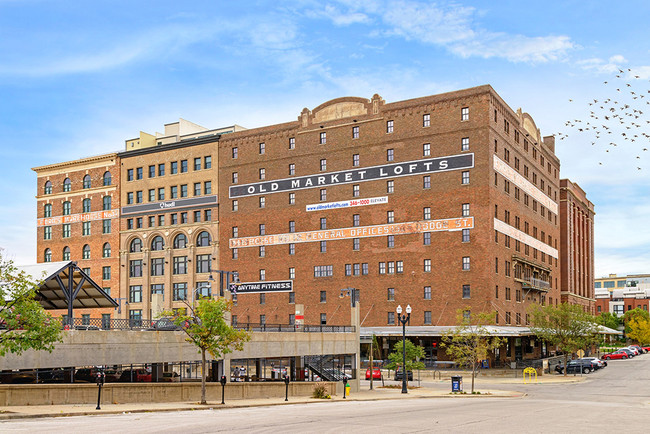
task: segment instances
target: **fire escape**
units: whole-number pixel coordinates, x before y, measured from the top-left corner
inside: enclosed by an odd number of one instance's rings
[[[545,295],[551,287],[550,283],[551,279],[550,275],[551,269],[547,266],[514,254],[512,258],[514,271],[514,279],[522,284],[522,288],[525,300],[527,296],[532,294],[533,301],[538,301],[538,299],[545,299]]]

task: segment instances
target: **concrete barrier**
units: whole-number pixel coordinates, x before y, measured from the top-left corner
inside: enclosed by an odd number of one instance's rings
[[[97,386],[93,384],[23,384],[21,385],[0,385],[0,406],[45,405],[78,404],[96,405],[97,399]],[[201,393],[201,383],[106,383],[102,389],[102,404],[118,403],[177,402],[199,401]],[[243,382],[241,383],[227,383],[225,389],[225,399],[251,399],[285,397],[285,382]],[[289,396],[311,396],[315,385],[325,385],[331,394],[336,396],[337,382],[294,382],[289,384]],[[207,382],[206,397],[209,402],[221,402],[221,384]]]

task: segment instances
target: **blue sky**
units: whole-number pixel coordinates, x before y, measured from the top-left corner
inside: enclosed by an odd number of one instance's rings
[[[330,99],[349,95],[369,98],[376,92],[389,102],[490,83],[514,110],[519,107],[533,116],[543,136],[561,132],[569,137],[556,143],[563,175],[582,185],[596,206],[596,275],[650,272],[649,186],[650,156],[641,147],[648,144],[648,112],[640,115],[635,144],[621,137],[627,125],[611,122],[612,135],[596,138],[593,131],[578,132],[579,125],[565,126],[565,120],[589,120],[592,100],[616,99],[640,110],[645,101],[632,99],[631,89],[644,94],[650,89],[650,37],[647,22],[650,4],[641,0],[613,3],[602,1],[479,1],[433,2],[411,0],[389,1],[259,1],[255,2],[147,1],[74,1],[0,0],[0,185],[0,247],[19,264],[36,260],[36,176],[29,168],[123,149],[125,139],[137,136],[140,130],[152,133],[181,117],[211,128],[235,124],[253,127],[296,119],[303,107],[312,108]]]

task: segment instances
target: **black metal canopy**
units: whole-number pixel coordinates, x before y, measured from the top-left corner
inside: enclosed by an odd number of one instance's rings
[[[117,303],[73,261],[61,261],[35,264],[16,267],[30,276],[33,280],[41,282],[36,291],[38,300],[44,308],[49,310],[58,309],[67,309],[69,318],[73,317],[73,308],[103,308],[116,307]]]

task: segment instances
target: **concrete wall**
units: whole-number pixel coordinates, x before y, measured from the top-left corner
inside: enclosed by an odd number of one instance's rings
[[[104,330],[92,331],[71,330],[63,332],[63,342],[56,345],[52,354],[45,351],[27,351],[19,356],[11,354],[0,358],[0,370],[47,368],[74,366],[85,366],[142,363],[171,362],[199,360],[201,355],[192,344],[186,342],[184,332],[162,331],[110,331]],[[289,357],[328,354],[357,354],[359,346],[357,333],[254,332],[242,351],[229,354],[226,359]]]
[[[94,407],[97,402],[97,386],[93,384],[63,384],[33,385],[0,385],[0,406],[38,405],[87,404]],[[123,403],[171,402],[199,402],[201,392],[201,383],[161,383],[117,384],[107,383],[102,390],[102,404]],[[281,382],[251,382],[247,383],[227,383],[225,390],[225,401],[236,399],[250,399],[280,397],[285,397],[285,384]],[[337,387],[342,390],[342,386],[332,382],[294,382],[289,385],[289,399],[293,396],[310,396],[316,384],[325,385],[333,396],[337,391]],[[207,383],[206,397],[209,402],[221,402],[221,385],[217,383]]]

